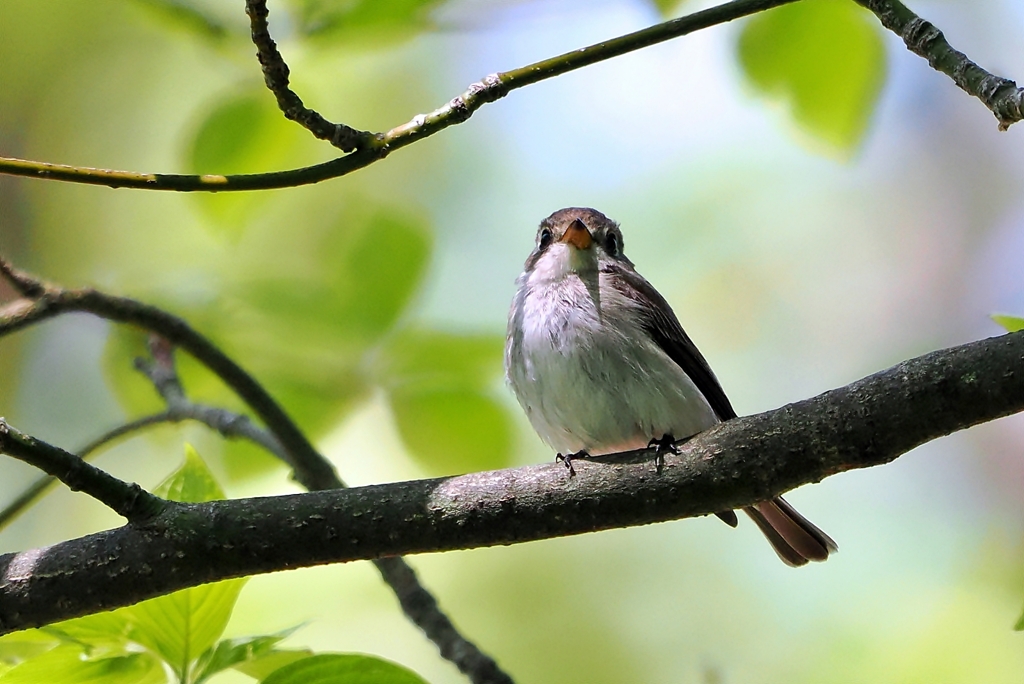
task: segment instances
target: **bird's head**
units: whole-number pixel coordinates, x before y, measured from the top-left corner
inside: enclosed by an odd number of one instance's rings
[[[622,252],[623,246],[622,234],[618,224],[600,212],[589,208],[572,207],[558,210],[542,221],[537,233],[536,246],[527,261],[525,269],[532,281],[557,281],[571,274],[583,275],[598,272],[601,262],[614,261],[632,268],[632,265]]]

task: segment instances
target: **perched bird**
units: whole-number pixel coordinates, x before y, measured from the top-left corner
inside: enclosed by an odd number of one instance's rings
[[[674,439],[687,438],[736,415],[713,371],[681,326],[666,300],[639,274],[624,253],[620,226],[603,214],[591,208],[566,208],[555,212],[540,224],[534,249],[527,260],[510,309],[505,352],[506,379],[539,436],[563,458],[611,453],[645,447],[655,443],[668,447]],[[834,541],[780,497],[744,508],[784,562],[793,567],[824,560],[838,548]],[[737,524],[734,511],[724,511],[717,515],[733,527]]]

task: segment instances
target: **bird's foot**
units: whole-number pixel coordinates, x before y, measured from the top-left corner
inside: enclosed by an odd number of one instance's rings
[[[655,457],[656,472],[660,474],[664,465],[664,457],[666,453],[678,454],[680,453],[674,437],[669,434],[665,434],[660,438],[653,438],[648,442],[647,449],[656,448]]]
[[[556,453],[555,462],[561,462],[567,467],[570,477],[574,477],[576,473],[571,461],[580,458],[589,458],[589,453],[584,449],[574,453],[568,454]]]

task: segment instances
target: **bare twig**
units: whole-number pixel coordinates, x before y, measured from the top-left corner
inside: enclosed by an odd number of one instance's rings
[[[333,466],[321,456],[294,422],[257,381],[208,339],[192,328],[182,319],[160,309],[128,298],[110,296],[92,289],[69,290],[37,281],[42,289],[40,296],[13,301],[0,311],[0,337],[45,320],[70,312],[90,313],[104,319],[130,324],[155,333],[188,352],[212,371],[245,401],[284,445],[289,464],[299,482],[309,489],[326,489],[342,486]]]
[[[299,428],[258,382],[208,340],[182,320],[157,308],[126,298],[114,297],[92,290],[67,290],[44,283],[0,260],[0,275],[10,278],[11,272],[20,279],[19,292],[23,286],[39,294],[13,302],[0,311],[0,338],[4,335],[67,312],[85,312],[110,320],[136,325],[187,351],[224,381],[266,424],[272,434],[260,436],[253,425],[243,436],[256,439],[289,464],[300,483],[312,491],[345,487],[328,460],[316,451]],[[395,593],[404,612],[437,646],[442,656],[450,660],[475,684],[512,684],[512,680],[493,660],[459,632],[437,604],[436,599],[418,581],[414,570],[400,557],[373,559],[379,572]],[[151,348],[154,362],[139,364],[139,368],[149,376],[172,410],[193,412],[190,418],[242,430],[246,425],[230,413],[217,409],[188,404],[174,369],[171,346],[158,340]]]
[[[766,500],[792,488],[848,470],[885,464],[923,443],[961,429],[1024,410],[1024,331],[926,354],[822,395],[768,412],[725,422],[681,445],[680,454],[666,454],[662,472],[655,476],[653,449],[577,462],[578,476],[570,480],[561,464],[538,465],[462,476],[275,497],[173,506],[146,527],[131,525],[38,550],[0,557],[0,633],[122,605],[185,587],[226,578],[317,564],[515,543],[708,514]]]
[[[0,256],[0,275],[7,280],[18,293],[27,298],[38,298],[45,292],[45,285],[39,280],[20,270],[15,268],[12,264]]]
[[[317,112],[305,107],[301,99],[289,86],[289,69],[269,32],[266,0],[246,0],[246,13],[250,18],[251,35],[264,76],[265,83],[274,95],[285,117],[300,124],[318,138],[326,141],[345,152],[351,152],[364,145],[373,134],[365,131],[360,131],[344,124],[331,123]]]
[[[450,126],[464,122],[479,108],[502,97],[511,91],[649,46],[792,2],[797,0],[734,0],[727,3],[513,70],[488,76],[445,105],[427,114],[421,114],[385,133],[362,137],[355,152],[318,165],[283,171],[257,174],[226,175],[153,174],[88,168],[0,157],[0,173],[68,182],[128,188],[191,192],[217,192],[255,190],[300,186],[343,176],[370,165],[394,151],[437,133]]]
[[[168,411],[140,418],[119,426],[107,432],[80,449],[77,454],[82,460],[87,460],[103,447],[137,431],[151,426],[175,421]],[[59,481],[56,477],[48,475],[38,479],[31,484],[14,500],[0,511],[0,530],[2,530],[40,498],[47,490]]]
[[[136,484],[122,481],[86,462],[78,456],[24,434],[11,427],[4,419],[0,417],[0,453],[6,454],[38,468],[61,481],[74,491],[81,491],[96,499],[133,523],[145,521],[160,513],[165,507],[166,501],[147,492]]]
[[[854,0],[877,15],[883,26],[901,37],[909,50],[926,59],[934,69],[950,77],[958,87],[978,99],[990,109],[999,122],[999,129],[1005,131],[1014,123],[1024,118],[1024,89],[1019,88],[1014,81],[994,75],[979,66],[949,44],[940,30],[932,24],[918,16],[898,0]]]

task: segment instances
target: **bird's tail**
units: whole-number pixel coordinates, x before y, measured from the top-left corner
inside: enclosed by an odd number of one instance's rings
[[[757,525],[782,560],[788,565],[796,567],[804,565],[809,561],[825,561],[830,554],[838,551],[838,546],[829,536],[795,510],[784,498],[779,497],[772,500],[758,503],[743,509]]]

